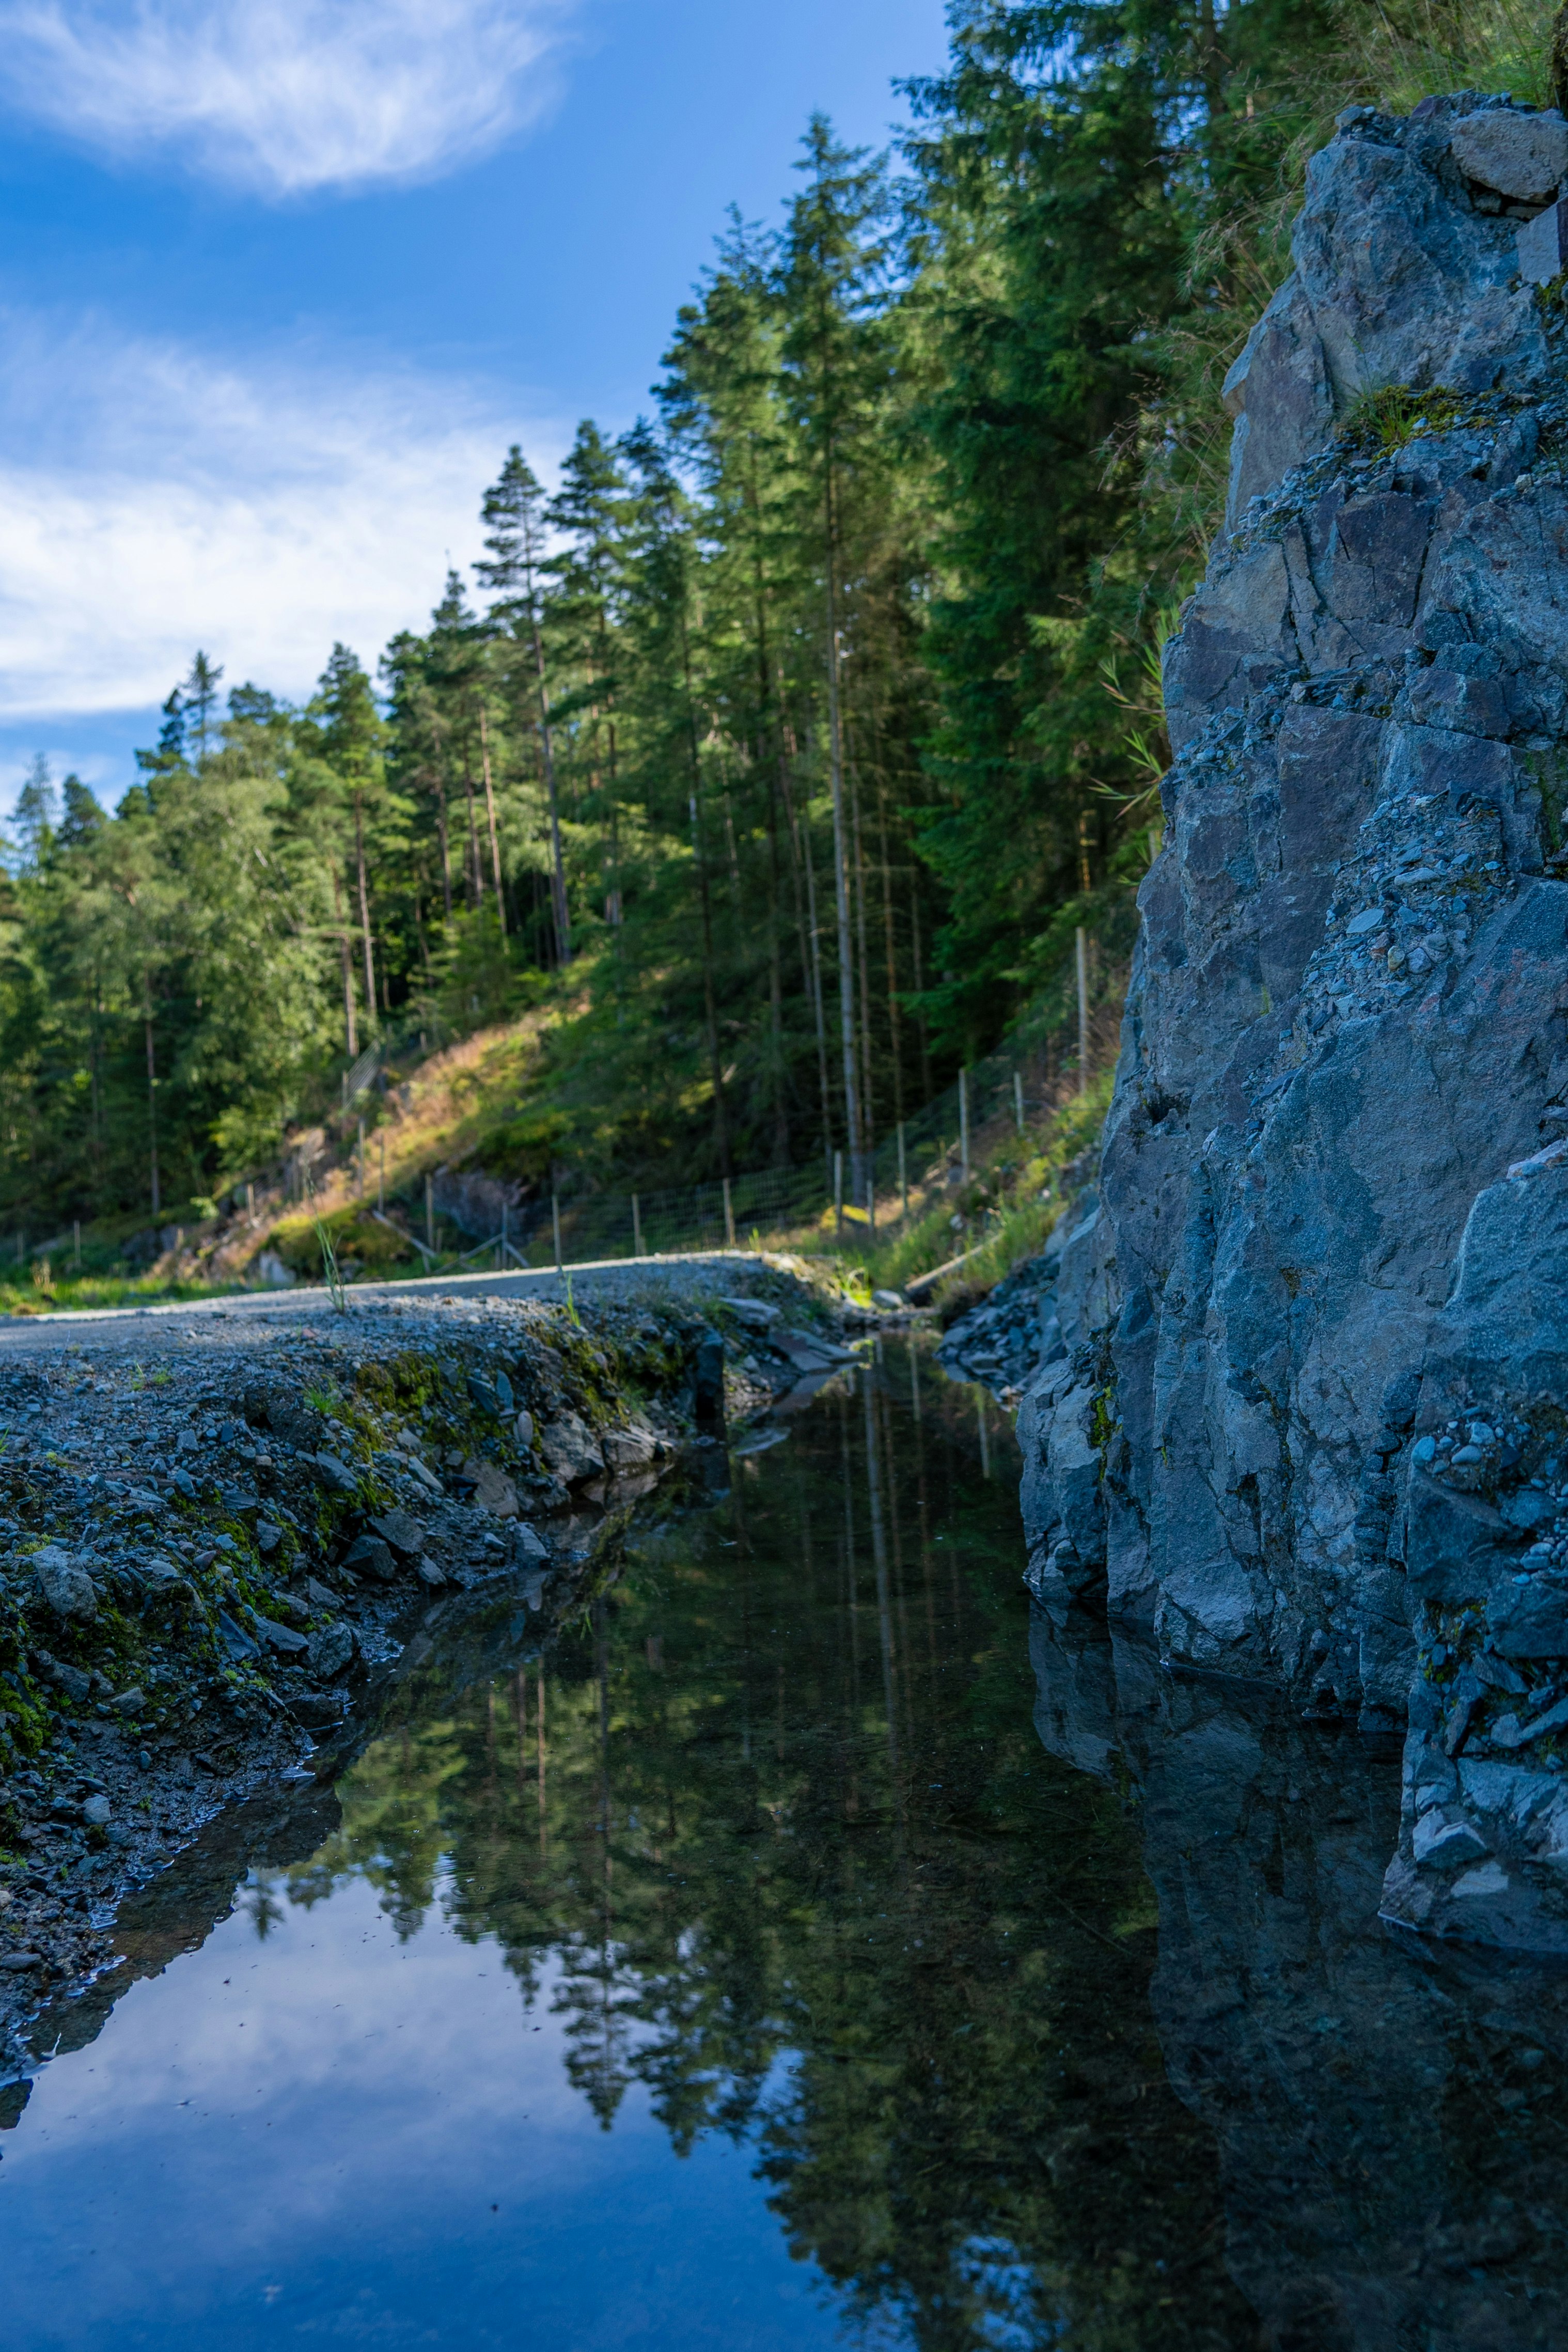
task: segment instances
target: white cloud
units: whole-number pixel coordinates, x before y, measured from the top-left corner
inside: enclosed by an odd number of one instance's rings
[[[425,625],[449,561],[464,569],[479,551],[479,503],[512,439],[521,439],[542,475],[552,470],[569,438],[557,425],[519,418],[500,400],[435,377],[346,368],[305,352],[246,367],[218,363],[177,345],[124,341],[92,327],[55,333],[46,323],[0,316],[6,366],[0,383],[0,721],[142,709],[163,698],[198,645],[225,665],[230,684],[247,678],[291,697],[308,692],[336,638],[349,643],[370,666],[395,630]]]
[[[486,152],[537,117],[555,95],[554,51],[572,0],[5,0],[0,6],[0,72],[22,107],[90,145],[121,156],[172,146],[210,176],[279,195],[423,178]]]

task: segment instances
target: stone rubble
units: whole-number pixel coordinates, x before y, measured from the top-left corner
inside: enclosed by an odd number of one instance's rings
[[[140,1328],[73,1345],[32,1324],[24,1353],[0,1354],[0,2085],[24,2020],[105,1966],[115,1906],[167,1864],[222,1808],[321,1764],[356,1728],[432,1600],[513,1577],[532,1608],[566,1606],[600,1521],[610,1526],[706,1428],[754,1417],[796,1383],[797,1368],[763,1339],[728,1364],[722,1333],[691,1309],[613,1302],[574,1309],[494,1299],[368,1306],[309,1325]],[[773,1280],[807,1317],[818,1310],[795,1284]]]
[[[1170,1664],[1283,1682],[1311,1716],[1408,1727],[1405,1813],[1383,1900],[1391,1919],[1472,1941],[1568,1949],[1568,1612],[1563,1600],[1568,1409],[1568,369],[1565,289],[1521,277],[1521,245],[1551,206],[1568,152],[1563,120],[1473,92],[1423,102],[1407,121],[1353,108],[1310,166],[1290,278],[1269,304],[1226,384],[1236,422],[1226,527],[1164,656],[1171,742],[1164,845],[1141,892],[1142,929],[1098,1183],[1070,1215],[1058,1248],[1055,1329],[1019,1408],[1031,1584],[1049,1607],[1089,1601],[1148,1630]]]

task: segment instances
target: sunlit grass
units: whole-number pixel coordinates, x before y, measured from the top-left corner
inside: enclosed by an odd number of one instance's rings
[[[71,1310],[87,1311],[105,1308],[173,1303],[234,1294],[247,1287],[242,1282],[166,1277],[154,1275],[117,1276],[87,1275],[55,1277],[51,1275],[46,1282],[36,1282],[29,1276],[0,1280],[0,1315],[43,1315]]]

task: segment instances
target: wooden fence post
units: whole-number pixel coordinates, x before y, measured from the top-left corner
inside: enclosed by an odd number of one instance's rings
[[[897,1130],[898,1151],[898,1170],[902,1217],[907,1220],[909,1213],[909,1192],[907,1171],[905,1124],[900,1120]]]
[[[1080,926],[1076,932],[1076,961],[1078,1001],[1079,1065],[1079,1089],[1080,1093],[1087,1087],[1089,1052],[1089,1014],[1087,934]]]
[[[435,1217],[433,1199],[433,1176],[427,1171],[425,1180],[425,1202],[427,1247],[433,1255],[435,1251]]]
[[[841,1239],[843,1231],[843,1154],[841,1150],[836,1149],[833,1155],[834,1202],[837,1235]]]
[[[635,1192],[631,1197],[634,1245],[634,1255],[639,1258],[645,1255],[641,1227],[639,1197]]]
[[[1022,1076],[1018,1069],[1014,1070],[1014,1087],[1016,1115],[1017,1133],[1021,1136],[1025,1130],[1025,1109]]]
[[[735,1245],[735,1233],[732,1204],[731,1179],[727,1176],[722,1179],[722,1192],[727,1247],[733,1249]]]
[[[958,1080],[959,1093],[961,1160],[962,1174],[965,1183],[969,1181],[971,1170],[970,1134],[970,1115],[967,1069],[961,1068]]]
[[[563,1271],[563,1255],[558,1193],[552,1186],[552,1210],[555,1265],[558,1275]]]

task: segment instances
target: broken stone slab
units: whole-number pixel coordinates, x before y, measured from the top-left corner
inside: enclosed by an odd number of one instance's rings
[[[493,1462],[480,1457],[471,1457],[464,1463],[461,1475],[473,1486],[472,1504],[476,1507],[500,1518],[515,1518],[519,1508],[516,1486],[510,1476]]]
[[[1521,275],[1526,284],[1539,286],[1550,285],[1568,265],[1568,201],[1557,201],[1534,219],[1519,226],[1516,243]]]
[[[342,1720],[347,1710],[346,1695],[333,1690],[302,1692],[286,1700],[285,1704],[292,1718],[309,1732],[335,1728]]]
[[[354,1657],[355,1643],[352,1628],[338,1620],[311,1635],[306,1647],[310,1672],[321,1684],[332,1683],[344,1672]]]
[[[658,1443],[652,1431],[643,1424],[634,1423],[605,1433],[600,1442],[606,1466],[612,1472],[630,1472],[642,1468],[654,1460],[659,1449]]]
[[[1493,1745],[1508,1749],[1518,1748],[1568,1726],[1568,1699],[1561,1699],[1536,1716],[1521,1722],[1514,1714],[1505,1714],[1490,1725],[1488,1736]]]
[[[342,1567],[357,1576],[385,1583],[395,1581],[397,1569],[390,1546],[374,1534],[363,1534],[357,1537],[343,1557]]]
[[[272,1648],[285,1654],[292,1654],[304,1652],[309,1646],[306,1637],[294,1630],[258,1614],[255,1622],[258,1635]]]
[[[1462,116],[1451,125],[1450,143],[1453,158],[1467,179],[1513,202],[1543,204],[1554,195],[1568,169],[1568,123],[1557,110],[1528,114],[1496,106]]]
[[[31,1564],[42,1600],[58,1618],[91,1620],[98,1614],[98,1593],[90,1577],[73,1556],[62,1547],[49,1545],[31,1555]]]
[[[1488,1601],[1488,1620],[1498,1654],[1505,1659],[1530,1661],[1568,1657],[1568,1589],[1543,1582],[1522,1585],[1506,1584],[1494,1591]]]
[[[416,1559],[424,1550],[427,1534],[426,1526],[403,1508],[395,1508],[370,1517],[370,1528],[384,1540],[398,1557],[410,1561]]]
[[[42,1649],[33,1652],[35,1663],[43,1673],[76,1704],[80,1704],[90,1696],[93,1685],[91,1675],[64,1661],[58,1660]]]
[[[325,1452],[320,1452],[310,1458],[327,1484],[341,1493],[352,1495],[357,1491],[358,1480],[356,1473],[337,1455]],[[417,1471],[418,1465],[411,1463],[409,1467]]]
[[[770,1332],[770,1344],[798,1370],[807,1372],[818,1370],[856,1360],[854,1351],[818,1335],[790,1327]]]
[[[218,1610],[216,1622],[220,1646],[231,1661],[237,1661],[255,1658],[259,1654],[258,1645],[226,1611]]]
[[[575,1413],[565,1410],[540,1431],[539,1448],[552,1474],[568,1487],[605,1471],[605,1456],[585,1423]]]
[[[776,1304],[746,1297],[721,1296],[717,1303],[731,1309],[744,1328],[760,1333],[767,1331],[781,1319],[782,1310]]]

